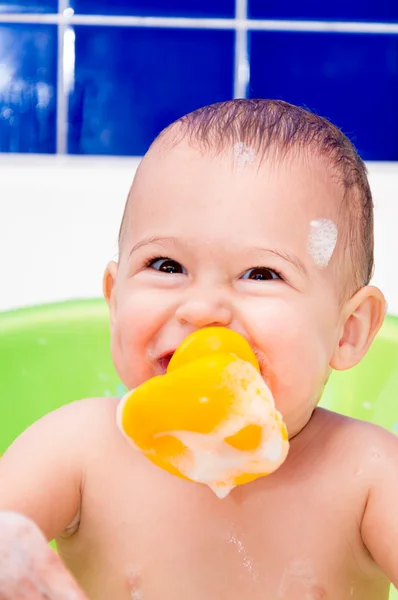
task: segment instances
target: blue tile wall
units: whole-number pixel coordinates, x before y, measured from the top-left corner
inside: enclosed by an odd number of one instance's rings
[[[58,10],[58,0],[24,0],[19,2],[18,0],[4,1],[0,1],[0,13],[56,13]]]
[[[388,35],[304,34],[298,33],[252,32],[251,37],[251,74],[250,97],[278,97],[293,103],[306,106],[331,120],[351,138],[363,158],[369,160],[398,160],[398,36]]]
[[[58,23],[62,24],[57,0],[0,0],[0,16],[13,14],[16,24],[0,23],[0,152],[56,152],[57,145],[72,154],[142,155],[162,128],[183,114],[203,105],[231,98],[234,92],[236,23],[234,27],[235,0],[69,0],[71,10],[65,13],[65,54],[58,59]],[[248,96],[277,97],[305,106],[331,119],[349,135],[366,160],[398,160],[398,37],[390,27],[398,22],[398,0],[308,0],[275,2],[248,0],[250,77]],[[250,19],[259,26],[258,19],[288,19],[293,22],[303,20],[345,21],[348,28],[353,21],[385,23],[383,33],[354,33],[336,34],[250,30]],[[130,16],[153,16],[169,19],[177,17],[222,19],[218,29],[179,27],[135,27],[130,20],[122,20]],[[63,111],[57,112],[57,64],[65,66],[66,99],[68,124],[63,128]],[[85,24],[74,24],[81,14],[86,14]],[[115,25],[114,16],[121,17],[123,26]],[[55,138],[64,129],[68,139]],[[222,20],[228,18],[228,23],[224,30]]]
[[[75,28],[76,36],[76,55],[75,88],[70,97],[69,108],[69,153],[85,154],[142,155],[163,127],[185,113],[206,104],[232,98],[233,87],[234,34],[230,31],[210,31],[202,30],[96,27],[79,26]]]
[[[335,0],[331,1],[315,0],[283,0],[283,2],[270,2],[263,0],[249,0],[249,15],[254,18],[275,19],[341,20],[358,21],[378,21],[391,22],[398,21],[398,0]]]
[[[76,12],[86,14],[123,15],[171,16],[194,17],[228,17],[233,18],[235,10],[235,0],[72,0],[71,5]]]
[[[0,152],[25,152],[48,153],[56,152],[56,75],[57,53],[57,32],[55,26],[29,25],[0,25]]]

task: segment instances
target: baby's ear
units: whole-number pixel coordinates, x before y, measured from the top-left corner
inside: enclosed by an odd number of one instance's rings
[[[331,367],[336,370],[343,370],[348,369],[356,365],[366,354],[375,336],[378,332],[383,322],[386,310],[386,304],[385,299],[381,291],[377,288],[373,286],[367,286],[360,289],[346,304],[343,309],[343,324],[341,334],[330,363]]]
[[[103,278],[103,293],[106,300],[110,309],[110,314],[111,328],[114,321],[116,310],[116,302],[115,285],[118,268],[118,264],[112,260],[107,266]]]

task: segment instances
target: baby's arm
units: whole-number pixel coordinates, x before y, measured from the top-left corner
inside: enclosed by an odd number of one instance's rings
[[[394,585],[398,588],[398,437],[379,429],[372,431],[369,441],[369,449],[373,484],[370,491],[362,523],[362,538],[373,558]]]
[[[60,534],[70,523],[80,507],[81,495],[82,472],[85,456],[82,443],[86,438],[85,425],[88,409],[84,401],[66,406],[47,415],[29,428],[13,443],[0,460],[0,510],[10,510],[21,513],[33,520],[40,528],[49,541]]]
[[[61,534],[77,514],[81,504],[82,488],[86,465],[93,447],[101,434],[97,413],[104,413],[102,400],[89,399],[66,406],[48,415],[33,425],[21,435],[0,459],[0,597],[6,600],[22,597],[36,598],[49,597],[60,600],[73,597],[77,600],[88,600],[57,556],[47,545],[47,541]]]

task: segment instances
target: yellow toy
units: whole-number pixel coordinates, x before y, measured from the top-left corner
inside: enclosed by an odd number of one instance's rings
[[[285,461],[289,446],[287,432],[280,414],[276,411],[273,398],[261,375],[257,359],[251,347],[244,338],[232,330],[220,327],[209,327],[194,332],[177,349],[171,359],[165,375],[154,377],[124,396],[118,408],[118,424],[127,439],[156,465],[179,477],[208,485],[220,499],[226,497],[233,488],[275,471]]]

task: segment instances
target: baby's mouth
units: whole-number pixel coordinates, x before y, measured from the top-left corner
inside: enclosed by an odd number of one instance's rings
[[[161,372],[162,375],[166,374],[167,368],[172,357],[174,353],[175,352],[170,352],[158,358],[158,362]]]
[[[270,363],[266,356],[262,353],[253,348],[253,350],[257,359],[260,368],[260,372],[267,386],[271,389],[272,385],[272,381],[271,374],[272,372]]]

